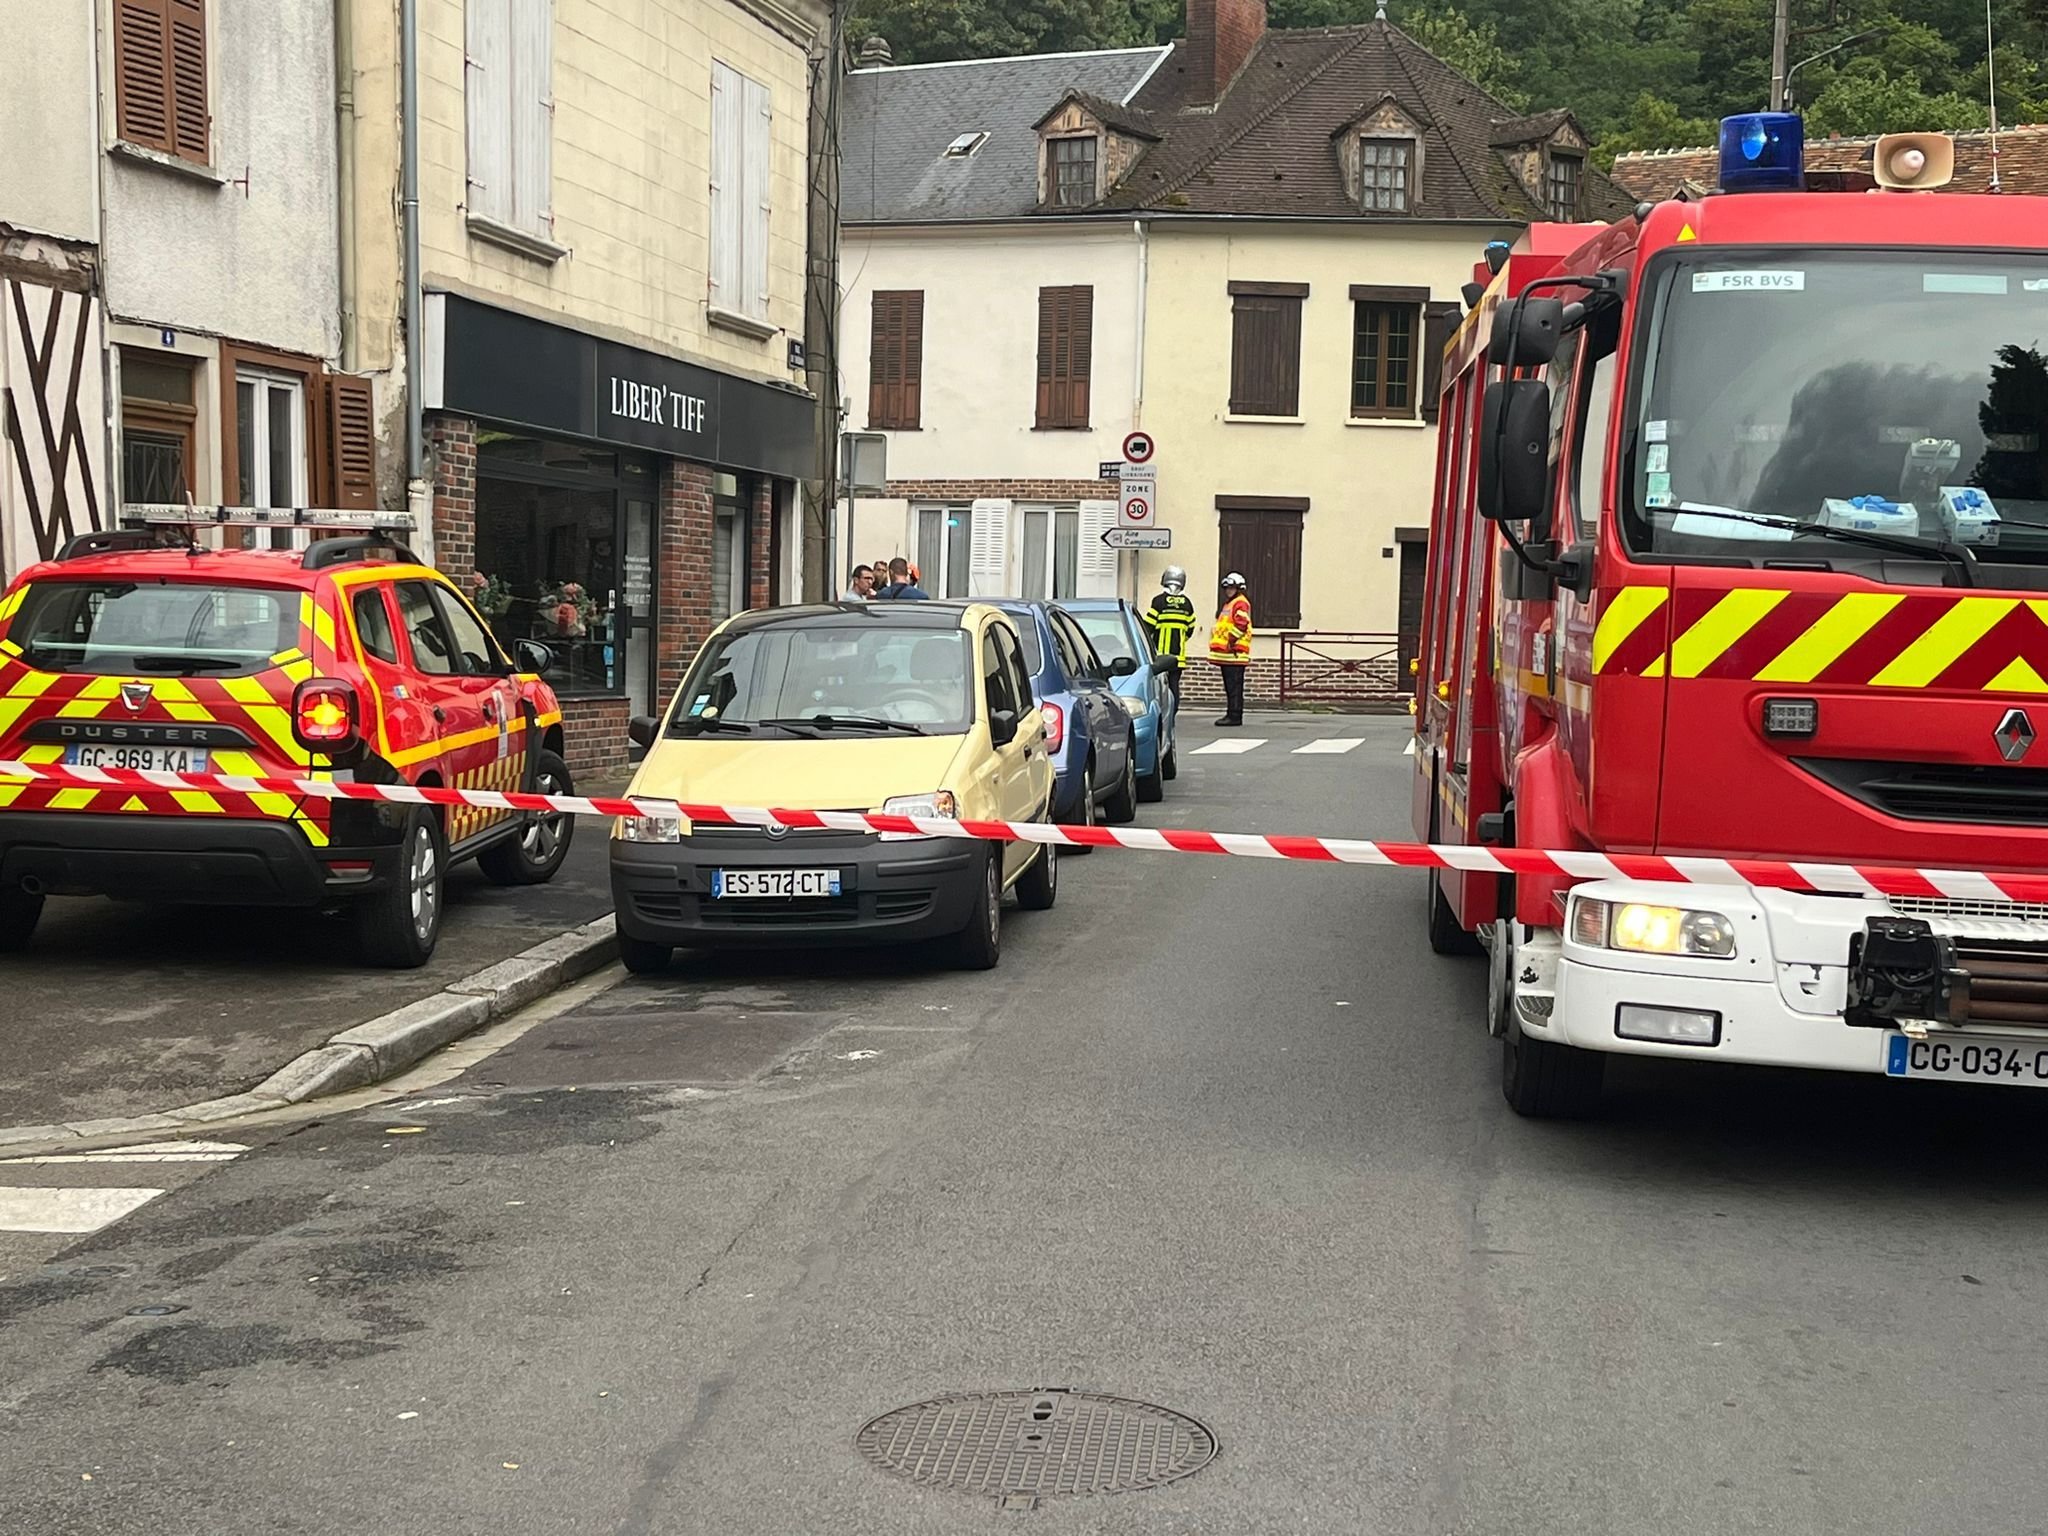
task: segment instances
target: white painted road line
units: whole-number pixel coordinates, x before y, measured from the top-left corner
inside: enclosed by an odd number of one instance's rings
[[[147,1163],[222,1163],[234,1160],[241,1149],[230,1151],[154,1152],[124,1151],[120,1156],[88,1153],[35,1155],[0,1160],[0,1166],[31,1165],[87,1165],[110,1166]]]
[[[37,1188],[0,1186],[0,1231],[88,1234],[134,1211],[166,1191],[155,1188]]]
[[[1402,755],[1409,757],[1415,756],[1415,739],[1411,736],[1404,745]]]
[[[1364,738],[1329,738],[1310,741],[1293,749],[1292,755],[1330,755],[1347,753],[1364,744]]]
[[[1266,744],[1266,738],[1231,738],[1216,740],[1194,749],[1190,755],[1234,755],[1246,753]]]

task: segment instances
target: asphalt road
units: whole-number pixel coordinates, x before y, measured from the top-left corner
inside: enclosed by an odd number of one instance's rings
[[[361,963],[348,917],[274,908],[166,908],[92,898],[52,899],[29,948],[0,957],[0,1047],[6,1063],[0,1127],[152,1113],[245,1090],[334,1033],[416,999],[611,910],[603,826],[582,825],[562,869],[547,886],[502,889],[467,862],[449,875],[442,937],[430,964],[413,971],[375,970]]]
[[[1105,853],[1067,863],[1056,911],[1008,914],[1003,967],[967,977],[894,956],[697,961],[596,994],[426,1095],[277,1132],[52,1259],[99,1270],[0,1283],[0,1530],[42,1533],[889,1533],[978,1531],[1447,1533],[2024,1532],[2048,1522],[2038,1428],[2048,1357],[2036,1322],[2048,1275],[2036,1099],[2024,1094],[1648,1064],[1615,1071],[1609,1113],[1583,1126],[1519,1122],[1500,1101],[1477,964],[1430,957],[1411,873]],[[1001,1514],[990,1501],[914,1487],[863,1462],[851,1437],[874,1414],[949,1392],[1067,1386],[1170,1406],[1208,1424],[1222,1448],[1208,1469],[1164,1487]],[[1251,753],[1190,756],[1153,824],[1398,836],[1406,831],[1401,722],[1259,719]],[[1300,756],[1287,747],[1334,735],[1366,739],[1352,752]]]

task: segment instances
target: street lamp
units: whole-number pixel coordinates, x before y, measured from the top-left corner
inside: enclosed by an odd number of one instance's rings
[[[1853,35],[1822,51],[1796,62],[1786,71],[1782,87],[1782,94],[1785,104],[1780,110],[1791,110],[1793,78],[1801,68],[1826,58],[1868,38],[1878,35],[1879,29],[1869,29]]]

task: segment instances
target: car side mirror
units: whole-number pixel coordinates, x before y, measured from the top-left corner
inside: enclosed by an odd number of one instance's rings
[[[1498,309],[1489,341],[1488,361],[1496,366],[1535,367],[1546,365],[1555,358],[1567,323],[1566,304],[1560,299],[1526,295]]]
[[[1007,709],[992,711],[989,724],[990,736],[994,745],[998,747],[1006,746],[1014,740],[1019,733],[1020,717],[1016,711]]]
[[[1134,657],[1126,655],[1119,655],[1108,664],[1108,673],[1114,677],[1124,677],[1134,675],[1138,670],[1138,663]]]
[[[523,639],[516,642],[514,648],[515,659],[520,670],[538,675],[544,675],[551,670],[555,663],[555,655],[550,647],[529,639]]]
[[[1532,540],[1548,539],[1550,483],[1550,399],[1547,385],[1538,379],[1500,380],[1486,386],[1482,415],[1477,504],[1481,516],[1494,521],[1530,521]]]
[[[651,749],[657,740],[661,723],[658,718],[650,716],[634,716],[629,720],[628,727],[629,739],[633,745],[646,749]]]

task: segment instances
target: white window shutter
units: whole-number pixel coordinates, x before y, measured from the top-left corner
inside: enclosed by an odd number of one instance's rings
[[[1084,500],[1079,502],[1078,597],[1112,598],[1117,596],[1118,552],[1102,543],[1102,534],[1117,523],[1118,503],[1110,500]]]
[[[522,230],[544,237],[551,233],[552,44],[554,0],[511,0],[513,12],[509,114],[511,121],[511,223]]]
[[[1012,503],[1009,499],[987,498],[972,502],[970,570],[970,596],[979,598],[1007,596],[1012,588],[1009,570],[1008,537]]]
[[[746,89],[743,182],[743,250],[745,293],[744,314],[766,321],[769,303],[769,239],[771,206],[772,96],[768,87],[748,79]]]
[[[711,229],[709,288],[711,306],[736,313],[743,308],[744,297],[740,263],[743,197],[743,108],[746,84],[738,72],[715,60],[712,67],[712,133],[710,199]]]
[[[512,94],[511,0],[465,0],[466,46],[465,97],[468,152],[466,206],[469,212],[508,223],[512,215],[511,133]]]

